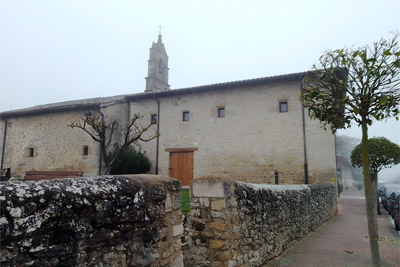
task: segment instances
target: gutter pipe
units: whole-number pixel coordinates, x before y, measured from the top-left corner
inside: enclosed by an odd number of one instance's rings
[[[303,136],[304,156],[304,168],[305,180],[305,184],[307,184],[309,183],[308,170],[307,151],[306,140],[305,120],[304,102],[304,101],[302,97],[302,118]],[[302,83],[300,83],[300,90],[302,90]]]
[[[7,130],[8,122],[3,117],[2,119],[5,123],[4,133],[3,140],[2,154],[1,161],[1,171],[3,168],[5,153],[5,148],[6,142]]]
[[[99,162],[98,173],[99,177],[101,175],[102,165],[102,154],[103,156],[102,149],[102,145],[101,142],[99,147],[100,149],[99,158]],[[100,105],[98,110],[95,110],[100,113],[101,117],[102,126],[103,124],[104,126],[104,114],[100,111],[101,107],[101,105]]]
[[[159,135],[160,117],[160,102],[156,97],[154,93],[154,98],[157,102],[157,132],[158,136],[157,136],[156,153],[156,159],[155,174],[158,175],[158,171],[159,157]]]

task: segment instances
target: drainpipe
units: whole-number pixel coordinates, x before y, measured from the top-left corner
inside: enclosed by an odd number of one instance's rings
[[[102,163],[102,149],[101,142],[99,147],[100,151],[99,156],[99,162],[98,173],[99,177],[101,175]],[[100,113],[101,117],[102,126],[103,124],[104,126],[104,114],[100,111],[101,107],[100,105],[98,110],[95,110]]]
[[[2,154],[1,163],[1,171],[3,168],[4,160],[5,152],[6,138],[7,132],[7,128],[8,124],[7,120],[6,120],[2,118],[2,119],[5,123],[4,133],[3,140]]]
[[[305,121],[305,120],[304,101],[302,97],[302,118],[303,136],[304,156],[304,168],[305,180],[305,184],[307,184],[309,183],[308,178],[308,168],[307,153],[306,138]],[[302,83],[300,83],[300,90],[302,90]]]
[[[158,136],[157,136],[156,153],[156,159],[155,174],[158,175],[158,170],[159,152],[159,135],[160,117],[160,101],[155,97],[155,93],[154,96],[154,98],[157,102],[157,132]]]

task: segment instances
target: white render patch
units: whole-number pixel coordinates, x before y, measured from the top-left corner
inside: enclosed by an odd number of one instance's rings
[[[44,250],[44,247],[40,246],[38,246],[38,247],[30,249],[29,252],[35,252],[39,251]]]
[[[33,215],[20,219],[17,219],[15,220],[15,224],[19,226],[19,229],[25,229],[26,233],[28,233],[32,232],[41,227],[42,222],[37,216]]]
[[[24,197],[26,194],[26,190],[25,190],[21,188],[17,188],[16,193],[17,196],[20,197]]]
[[[7,219],[4,217],[0,217],[0,225],[7,225],[8,223]]]
[[[10,213],[11,216],[15,218],[20,218],[22,214],[22,212],[21,208],[17,207],[18,208],[11,208]]]
[[[65,190],[69,192],[71,192],[75,194],[82,195],[82,192],[81,188],[77,187],[73,186],[75,187],[66,187],[66,188]]]

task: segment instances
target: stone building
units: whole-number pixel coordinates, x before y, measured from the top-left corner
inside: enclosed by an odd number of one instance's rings
[[[336,159],[337,161],[337,171],[338,183],[343,185],[344,188],[352,188],[358,184],[358,182],[355,182],[353,178],[353,169],[354,169],[348,160],[349,159],[339,156],[338,155]]]
[[[4,112],[0,114],[3,121],[0,126],[0,151],[2,151],[2,168],[10,166],[12,175],[21,175],[28,170],[82,170],[87,175],[99,173],[101,160],[99,145],[81,130],[65,127],[69,122],[79,120],[87,110],[98,114],[106,121],[112,118],[117,118],[122,122],[128,121],[135,112],[144,116],[139,123],[145,125],[155,120],[149,135],[158,129],[160,134],[158,138],[147,143],[142,143],[142,151],[146,151],[152,163],[152,173],[168,175],[182,180],[184,185],[188,185],[193,179],[214,173],[227,174],[237,180],[255,183],[275,183],[275,170],[279,173],[279,183],[319,183],[332,182],[332,178],[336,176],[335,139],[331,132],[322,130],[318,121],[310,120],[298,96],[306,72],[222,83],[179,89],[170,89],[168,82],[168,57],[160,36],[150,49],[149,70],[146,79],[146,88],[143,93],[69,101]],[[120,130],[116,138],[122,138]]]

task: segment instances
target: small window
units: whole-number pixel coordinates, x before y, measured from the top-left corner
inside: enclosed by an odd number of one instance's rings
[[[189,121],[189,112],[187,111],[185,111],[181,114],[183,114],[183,121]]]
[[[219,108],[218,109],[218,117],[221,117],[219,118],[224,117],[225,117],[225,108],[223,107]]]
[[[157,115],[156,114],[152,114],[151,117],[151,124],[157,124]]]
[[[34,157],[34,151],[35,153],[34,149],[35,148],[29,148],[29,157]]]
[[[279,112],[283,113],[284,112],[288,112],[288,106],[287,102],[279,102]]]
[[[83,155],[86,156],[87,156],[89,151],[89,147],[87,146],[83,146]]]

